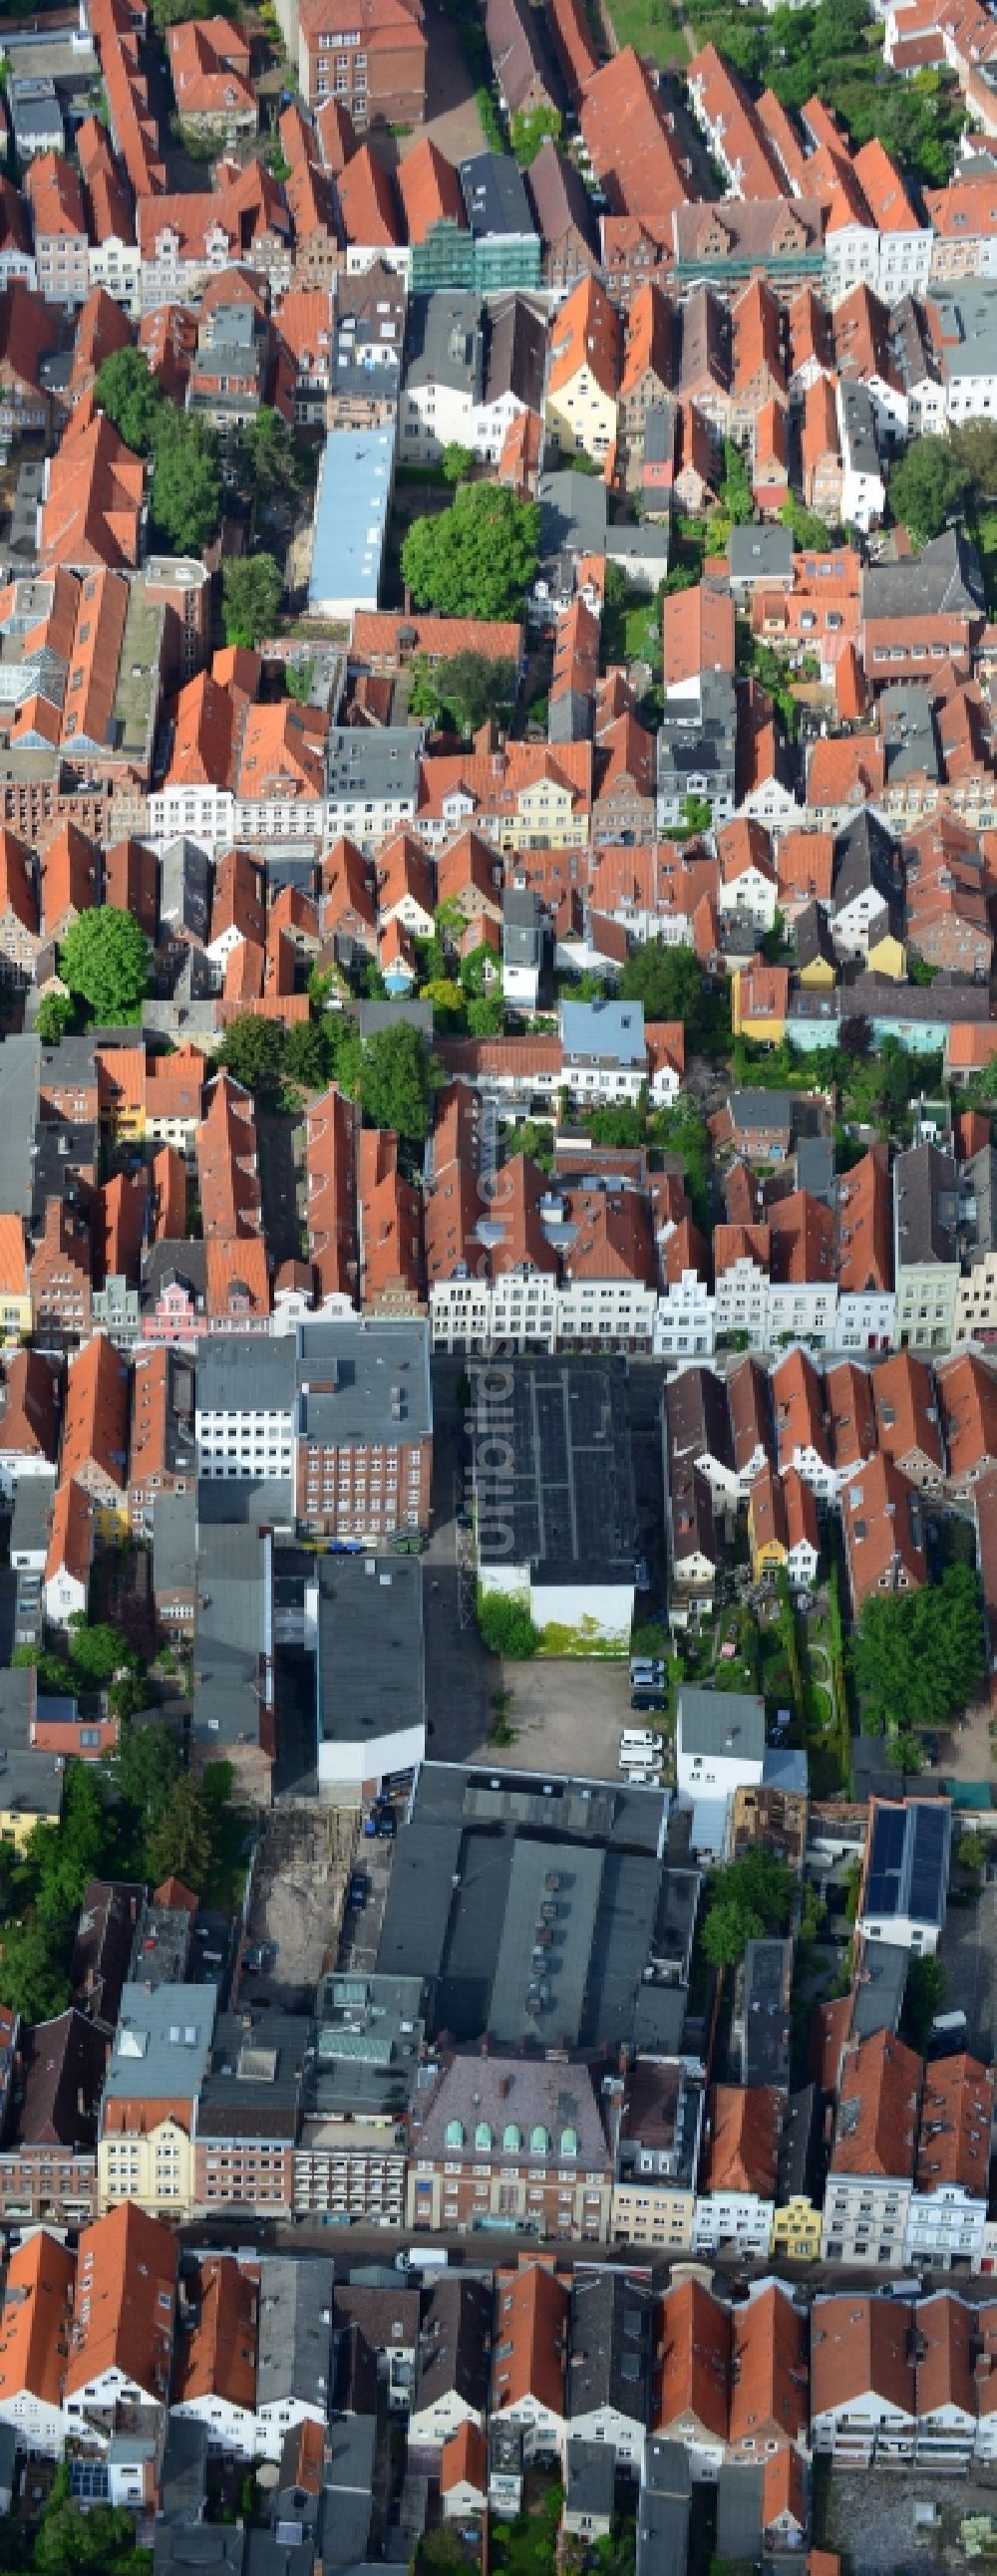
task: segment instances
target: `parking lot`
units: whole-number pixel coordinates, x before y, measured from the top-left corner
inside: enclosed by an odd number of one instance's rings
[[[984,1883],[978,1901],[965,1905],[950,1903],[937,1954],[946,1976],[945,2010],[964,2010],[967,2017],[967,2045],[987,2063],[992,2059],[997,2041],[997,1885]]]
[[[542,1769],[582,1778],[618,1778],[619,1737],[626,1726],[661,1730],[655,1715],[631,1714],[628,1661],[541,1659],[527,1663],[505,1663],[502,1668],[503,1686],[509,1700],[502,1717],[515,1736],[512,1745],[501,1749],[502,1768]],[[496,1750],[483,1745],[471,1758],[495,1760]]]

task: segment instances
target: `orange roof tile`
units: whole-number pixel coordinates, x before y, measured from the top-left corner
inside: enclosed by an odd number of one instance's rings
[[[127,1484],[128,1419],[128,1367],[112,1343],[102,1336],[97,1336],[71,1360],[67,1376],[60,1477],[64,1481],[73,1478],[84,1480],[93,1470],[122,1492]]]
[[[198,2267],[195,2320],[182,2339],[173,2401],[179,2408],[212,2399],[253,2414],[256,2402],[256,2339],[259,2289],[256,2280],[232,2257],[204,2258]]]
[[[10,2257],[0,2321],[0,2403],[7,2405],[23,2393],[54,2409],[61,2409],[65,2358],[76,2268],[75,2259],[66,2246],[41,2226]]]
[[[782,2098],[776,2088],[717,2085],[709,2093],[704,2138],[704,2168],[700,2186],[710,2192],[730,2191],[756,2193],[763,2198],[774,2198],[778,2148],[782,2119]]]
[[[670,2288],[661,2303],[656,2341],[661,2357],[660,2377],[654,2398],[654,2430],[658,2438],[698,2426],[714,2438],[726,2443],[728,2429],[731,2351],[731,2314],[695,2277]]]
[[[552,396],[574,381],[582,369],[587,370],[603,393],[615,400],[620,386],[622,339],[619,316],[598,281],[590,273],[581,280],[554,317],[551,326],[547,394]]]
[[[544,2265],[527,2263],[517,2273],[499,2272],[496,2283],[496,2325],[491,2402],[493,2413],[531,2398],[553,2417],[566,2416],[566,2381],[569,2301],[566,2283]]]
[[[866,2039],[847,2044],[841,2069],[837,2123],[830,2164],[832,2173],[901,2178],[914,2175],[922,2062],[915,2052],[885,2029]]]
[[[794,2445],[806,2437],[809,2425],[806,2323],[787,2291],[773,2283],[732,2311],[732,2365],[729,2438],[732,2445],[746,2444],[752,2451],[770,2437]]]
[[[168,2400],[178,2262],[178,2242],[172,2232],[133,2203],[126,2202],[80,2233],[74,2318],[65,2378],[67,2396],[87,2387],[106,2372],[118,2370],[123,2377],[165,2405]]]

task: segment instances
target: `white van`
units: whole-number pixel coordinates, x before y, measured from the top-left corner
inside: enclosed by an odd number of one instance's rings
[[[660,1733],[647,1729],[624,1731],[620,1739],[620,1751],[621,1757],[634,1753],[638,1756],[650,1752],[660,1753],[663,1749],[663,1737]]]

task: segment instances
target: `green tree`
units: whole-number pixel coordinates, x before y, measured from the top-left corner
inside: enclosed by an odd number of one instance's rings
[[[470,999],[467,1004],[467,1027],[469,1035],[476,1037],[489,1037],[503,1034],[505,1023],[504,1004],[500,988]]]
[[[562,140],[563,120],[558,110],[552,106],[538,105],[532,109],[514,112],[510,122],[510,139],[513,154],[520,168],[527,169],[536,157],[545,138],[549,135],[557,145]]]
[[[997,501],[997,423],[980,417],[952,428],[949,442],[958,462],[967,475],[967,489],[977,509]]]
[[[148,974],[148,945],[139,924],[130,913],[106,905],[83,912],[69,930],[59,952],[59,973],[71,992],[84,999],[100,1025],[112,1026],[134,1012],[146,993]]]
[[[75,1008],[72,1000],[69,996],[53,991],[43,995],[38,1007],[35,1022],[35,1030],[43,1045],[49,1046],[58,1044],[71,1028],[75,1015]]]
[[[51,1927],[39,1921],[9,1924],[0,1935],[0,1999],[28,2024],[52,2019],[63,2011],[70,2000],[70,1980],[52,1937]]]
[[[902,1736],[917,1727],[941,1725],[981,1691],[987,1670],[979,1582],[971,1566],[947,1566],[939,1582],[904,1595],[869,1598],[864,1604],[850,1646],[851,1665],[866,1732]]]
[[[129,1721],[123,1724],[110,1770],[111,1778],[120,1798],[132,1812],[142,1837],[157,1822],[172,1798],[180,1772],[179,1756],[172,1733],[161,1720],[154,1720],[139,1728]]]
[[[285,663],[285,684],[288,697],[306,705],[309,700],[315,671],[314,656]]]
[[[528,1660],[536,1654],[540,1641],[540,1632],[533,1623],[527,1601],[505,1593],[481,1593],[478,1602],[478,1624],[483,1640],[491,1652],[513,1660]]]
[[[893,1767],[911,1777],[916,1776],[924,1766],[924,1755],[918,1736],[904,1730],[892,1739],[885,1752],[885,1759]]]
[[[638,946],[627,960],[618,989],[621,998],[642,1002],[646,1019],[695,1023],[702,1004],[705,981],[704,971],[693,950],[685,945],[666,947],[649,940]]]
[[[283,1060],[284,1077],[309,1089],[319,1089],[328,1080],[330,1052],[325,1029],[319,1021],[312,1020],[292,1025],[286,1032]]]
[[[441,705],[453,715],[460,730],[473,733],[486,723],[507,713],[515,695],[515,669],[511,660],[504,658],[496,660],[480,653],[465,651],[443,662],[434,675]]]
[[[278,565],[272,555],[266,552],[226,560],[223,567],[223,616],[227,643],[253,649],[264,639],[272,635],[280,604],[283,585]]]
[[[140,456],[151,454],[164,403],[162,387],[151,369],[144,353],[134,346],[126,346],[108,355],[99,369],[94,386],[94,401],[104,412],[127,446]]]
[[[149,1876],[158,1883],[175,1874],[199,1897],[208,1889],[212,1860],[212,1818],[201,1784],[189,1773],[181,1773],[175,1782],[172,1793],[147,1835],[146,1852]]]
[[[124,1668],[135,1672],[138,1668],[138,1657],[119,1629],[109,1623],[88,1624],[84,1613],[72,1614],[69,1622],[71,1659],[77,1672],[87,1685],[99,1685],[110,1681],[116,1672]]]
[[[682,800],[683,831],[695,835],[702,835],[710,830],[712,823],[712,807],[708,800],[697,794],[690,793]]]
[[[808,509],[796,495],[790,494],[780,510],[780,520],[791,528],[796,549],[821,552],[827,551],[831,544],[831,532],[826,522],[817,513]]]
[[[198,415],[181,412],[171,404],[164,404],[156,427],[150,495],[150,514],[156,541],[179,555],[201,556],[217,534],[222,512],[222,485],[215,436]]]
[[[156,33],[162,36],[170,26],[188,21],[207,18],[214,14],[214,0],[150,0],[150,13]]]
[[[966,491],[969,476],[947,437],[924,436],[913,441],[890,473],[889,498],[894,518],[905,524],[914,544],[922,544],[939,534]]]
[[[475,463],[475,451],[458,441],[450,441],[444,448],[442,459],[442,471],[448,483],[456,487],[466,481]]]
[[[482,618],[494,621],[517,618],[535,573],[539,541],[540,513],[536,504],[521,501],[510,491],[493,483],[461,486],[451,507],[442,513],[417,519],[408,530],[402,549],[402,575],[418,606],[435,608],[441,614]]]
[[[240,1015],[230,1023],[218,1055],[234,1079],[247,1090],[271,1098],[277,1095],[284,1066],[286,1039],[282,1024],[247,1013]]]
[[[735,443],[729,438],[724,441],[724,474],[719,493],[721,506],[732,525],[750,524],[754,514],[754,507],[749,469],[743,455]]]
[[[74,2501],[62,2500],[51,2505],[43,2516],[34,2544],[34,2567],[38,2576],[141,2576],[152,2569],[152,2551],[136,2547],[134,2517],[124,2508],[99,2505],[84,2512]]]
[[[937,1957],[932,1955],[913,1956],[909,1959],[905,1987],[901,2026],[902,2034],[909,2044],[923,2054],[927,2046],[933,2021],[943,2007],[947,1989],[946,1973]]]
[[[711,1965],[721,1969],[737,1964],[748,1940],[784,1931],[788,1924],[795,1882],[790,1867],[761,1845],[711,1874],[709,1905],[702,1936],[704,1954]]]
[[[985,1867],[990,1849],[989,1839],[979,1832],[970,1830],[961,1836],[956,1849],[956,1858],[959,1865],[966,1870],[979,1873]]]
[[[432,1098],[438,1077],[418,1029],[403,1019],[396,1028],[388,1027],[376,1033],[364,1044],[360,1072],[360,1098],[365,1117],[375,1127],[393,1130],[412,1143],[423,1143],[429,1130]]]
[[[622,1104],[617,1107],[606,1107],[594,1111],[585,1120],[594,1143],[602,1147],[622,1149],[642,1146],[646,1131],[646,1111],[635,1105]]]
[[[244,448],[252,485],[258,500],[266,503],[279,494],[298,489],[302,478],[300,457],[293,433],[281,416],[272,406],[263,405],[250,423],[244,435]]]

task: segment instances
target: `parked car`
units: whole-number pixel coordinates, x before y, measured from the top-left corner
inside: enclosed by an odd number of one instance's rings
[[[632,1711],[663,1711],[665,1707],[665,1695],[662,1690],[642,1689],[631,1693],[630,1703]]]
[[[369,1901],[370,1891],[370,1881],[366,1872],[355,1870],[350,1876],[347,1898],[347,1907],[352,1910],[363,1910]]]

